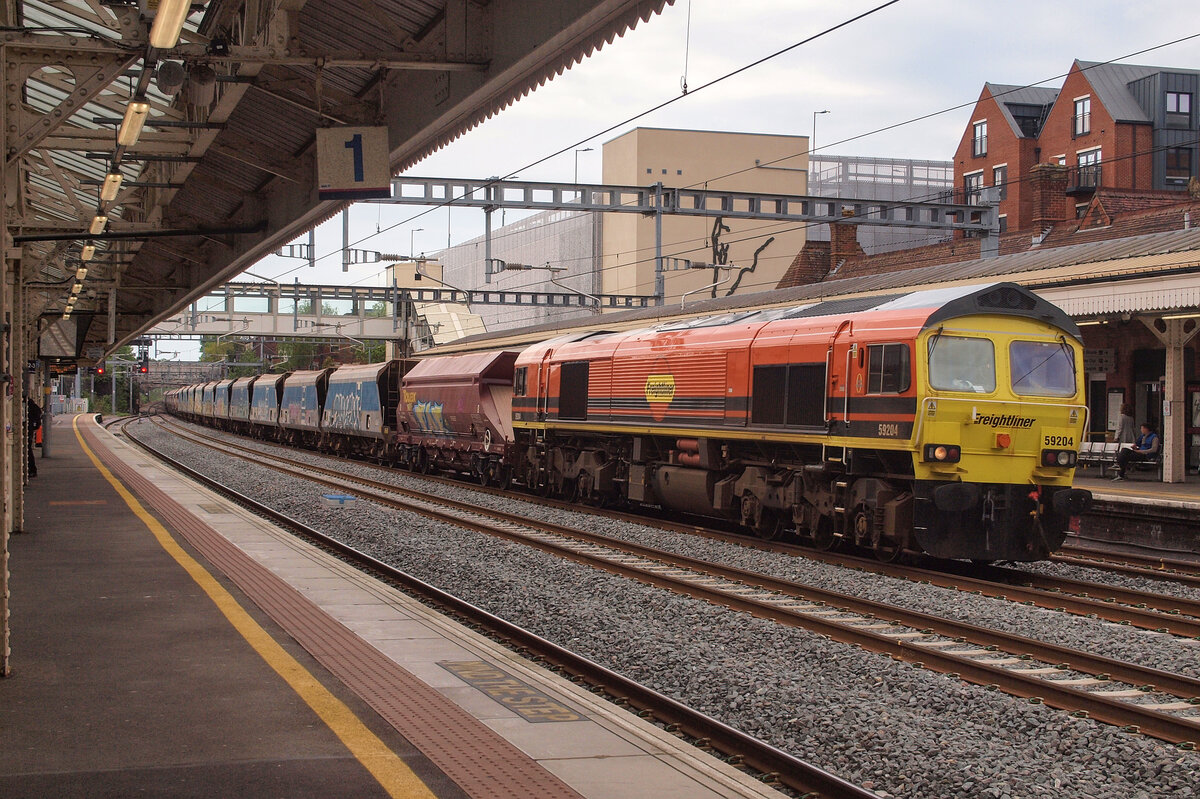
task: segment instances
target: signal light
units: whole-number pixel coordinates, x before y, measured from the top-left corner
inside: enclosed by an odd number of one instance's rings
[[[98,364],[95,368],[96,374],[101,375],[105,374],[106,368],[104,364]]]
[[[148,373],[148,366],[145,364],[140,364],[138,369],[139,373],[144,374]]]

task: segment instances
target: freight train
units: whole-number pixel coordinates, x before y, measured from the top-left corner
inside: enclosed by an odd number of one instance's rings
[[[910,550],[950,559],[1029,561],[1047,558],[1090,505],[1091,493],[1071,486],[1086,423],[1080,330],[1061,310],[1016,284],[998,284],[824,301],[798,307],[751,310],[677,320],[630,331],[575,331],[516,350],[496,350],[231,380],[186,387],[167,393],[167,408],[182,417],[257,436],[363,457],[420,471],[451,471],[494,485],[522,484],[529,491],[600,505],[640,505],[736,522],[765,539],[793,532],[823,550],[842,544],[873,550],[884,561]]]

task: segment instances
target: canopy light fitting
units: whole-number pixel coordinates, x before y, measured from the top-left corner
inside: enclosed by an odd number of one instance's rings
[[[137,141],[148,116],[150,104],[144,101],[131,101],[128,105],[117,135],[117,144],[128,147],[133,146]]]
[[[100,199],[106,202],[114,200],[118,192],[123,180],[123,174],[119,173],[108,173],[105,178],[100,193]]]

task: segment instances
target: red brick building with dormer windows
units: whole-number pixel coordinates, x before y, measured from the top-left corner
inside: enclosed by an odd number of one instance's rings
[[[1200,107],[1200,71],[1157,67],[1075,61],[1060,90],[986,83],[954,156],[957,192],[967,201],[980,200],[983,188],[998,187],[1002,230],[1041,228],[1076,217],[1087,207],[1097,188],[1170,191],[1184,191],[1200,166]],[[1056,180],[1055,190],[1062,193],[1061,203],[1034,196],[1046,190],[1044,180],[1039,188],[1035,168],[1043,163],[1067,167],[1065,188]]]

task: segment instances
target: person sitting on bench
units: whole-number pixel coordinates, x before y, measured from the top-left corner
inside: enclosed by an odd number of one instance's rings
[[[1115,481],[1124,480],[1127,466],[1131,461],[1147,461],[1156,458],[1160,452],[1161,440],[1151,422],[1141,424],[1141,434],[1132,448],[1124,448],[1117,454],[1117,466],[1118,474],[1112,479]]]

